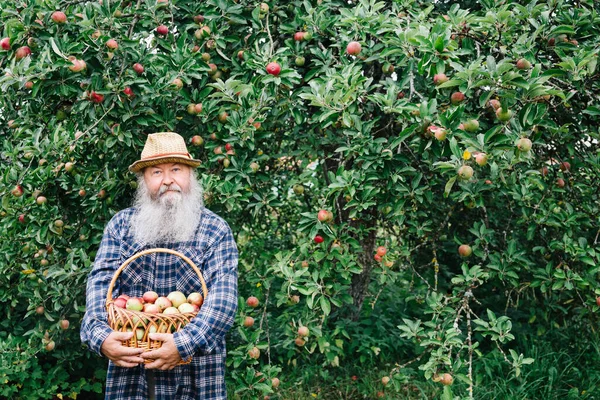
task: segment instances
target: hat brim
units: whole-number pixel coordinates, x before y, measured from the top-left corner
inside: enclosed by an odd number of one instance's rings
[[[147,167],[167,163],[178,163],[187,165],[195,168],[202,164],[200,160],[186,158],[182,157],[172,156],[165,156],[163,157],[159,157],[148,159],[143,160],[139,160],[130,165],[128,169],[132,172],[136,173]]]

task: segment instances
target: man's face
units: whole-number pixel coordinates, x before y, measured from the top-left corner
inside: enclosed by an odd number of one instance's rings
[[[182,193],[189,193],[190,183],[190,167],[184,164],[174,163],[160,164],[146,168],[143,173],[144,179],[153,200],[155,200],[169,204],[173,204],[181,199]]]

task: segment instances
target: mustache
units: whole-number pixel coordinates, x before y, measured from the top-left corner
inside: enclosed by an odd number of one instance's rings
[[[182,192],[182,190],[179,186],[178,184],[172,183],[171,185],[167,186],[161,186],[159,190],[158,195],[162,195],[163,194],[167,191],[171,191]]]

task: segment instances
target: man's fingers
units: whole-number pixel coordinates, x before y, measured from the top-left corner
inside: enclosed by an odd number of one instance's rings
[[[125,332],[113,331],[112,335],[111,333],[112,338],[118,341],[126,341],[132,338],[133,336],[133,332]]]
[[[163,342],[168,340],[174,336],[172,334],[164,333],[150,333],[148,337],[150,338],[148,339],[154,340],[163,341]]]

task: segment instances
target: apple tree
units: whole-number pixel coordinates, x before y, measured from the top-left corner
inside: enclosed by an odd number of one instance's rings
[[[126,167],[138,158],[148,133],[173,130],[186,138],[190,152],[203,161],[199,168],[206,206],[226,219],[235,233],[240,251],[240,313],[228,339],[228,377],[231,395],[242,399],[266,395],[294,398],[295,365],[348,379],[343,373],[369,367],[385,378],[359,388],[363,396],[400,396],[413,381],[430,382],[430,395],[477,397],[486,359],[500,357],[504,369],[518,380],[534,359],[514,345],[518,335],[541,335],[559,325],[572,337],[592,335],[598,309],[599,208],[597,179],[600,171],[598,144],[598,14],[593,1],[538,0],[523,4],[514,1],[446,2],[399,0],[393,2],[320,0],[256,2],[247,0],[169,1],[66,1],[32,2],[1,0],[0,93],[0,231],[2,300],[0,346],[4,362],[0,368],[0,397],[45,398],[102,392],[105,362],[81,347],[78,330],[85,304],[85,284],[106,223],[116,212],[130,205],[137,181]]]

